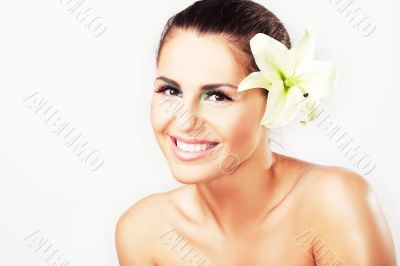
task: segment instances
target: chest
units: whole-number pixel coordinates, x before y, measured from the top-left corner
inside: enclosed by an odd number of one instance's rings
[[[164,230],[159,233],[158,244],[161,249],[158,258],[158,265],[220,265],[239,266],[243,265],[268,266],[294,265],[299,266],[308,266],[315,265],[310,244],[314,242],[315,235],[308,233],[314,231],[313,211],[312,204],[293,195],[267,216],[260,223],[256,223],[247,230],[243,228],[244,220],[237,218],[237,232],[225,234],[218,223],[197,222],[193,219],[187,219],[176,212],[167,212],[163,218]]]
[[[165,230],[158,238],[158,242],[160,245],[160,251],[158,257],[158,265],[227,265],[231,266],[248,265],[304,265],[302,266],[315,265],[310,248],[306,245],[309,240],[309,237],[304,238],[307,230],[304,224],[300,225],[300,220],[290,222],[278,222],[267,227],[260,227],[255,232],[233,238],[224,238],[214,231],[210,229],[192,227],[188,225],[183,226],[175,224],[170,224],[169,230]]]

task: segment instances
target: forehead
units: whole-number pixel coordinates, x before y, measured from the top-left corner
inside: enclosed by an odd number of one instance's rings
[[[210,82],[224,82],[239,83],[244,76],[241,65],[236,61],[233,53],[226,40],[219,36],[213,35],[205,35],[200,37],[196,33],[189,31],[179,31],[172,38],[165,43],[160,55],[157,71],[157,75],[163,75],[181,82],[191,82],[199,84]]]

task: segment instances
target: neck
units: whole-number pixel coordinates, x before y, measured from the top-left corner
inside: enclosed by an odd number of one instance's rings
[[[222,232],[226,235],[232,234],[233,235],[237,234],[252,227],[260,222],[266,214],[268,208],[272,203],[274,188],[277,182],[276,165],[276,154],[270,151],[266,136],[260,142],[253,153],[248,159],[241,163],[237,169],[232,173],[228,175],[224,175],[207,183],[196,184],[197,197],[202,208],[209,218],[211,216]]]

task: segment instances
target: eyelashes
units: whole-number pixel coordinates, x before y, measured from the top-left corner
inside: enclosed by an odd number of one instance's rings
[[[233,100],[232,98],[228,96],[223,92],[222,91],[217,89],[213,89],[213,90],[208,91],[205,93],[207,96],[211,96],[215,95],[216,96],[215,99],[217,99],[217,98],[222,99],[220,100],[224,102],[227,101],[232,102]],[[217,101],[219,100],[215,100]]]
[[[233,99],[225,94],[224,92],[218,89],[213,89],[205,92],[201,97],[202,101],[203,100],[212,96],[215,96],[215,100],[211,100],[211,101],[224,103],[222,102],[233,102]],[[169,96],[178,96],[182,93],[181,90],[174,87],[170,85],[163,85],[158,88],[154,91],[157,93],[163,94]]]
[[[169,96],[173,96],[176,95],[181,92],[181,91],[169,85],[163,85],[161,86],[154,91],[157,93],[164,94]],[[174,91],[174,94],[171,94],[171,91]],[[169,93],[170,94],[165,93],[167,90]]]

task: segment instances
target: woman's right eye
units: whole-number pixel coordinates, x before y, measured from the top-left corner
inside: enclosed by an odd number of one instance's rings
[[[168,96],[175,96],[179,94],[180,92],[180,90],[169,85],[164,85],[160,87],[154,92],[159,93],[160,93],[164,94]]]

